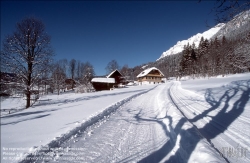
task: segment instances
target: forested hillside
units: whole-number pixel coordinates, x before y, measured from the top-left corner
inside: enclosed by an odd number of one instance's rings
[[[201,38],[198,46],[195,46],[195,44],[188,44],[184,46],[184,50],[177,54],[167,56],[161,59],[146,65],[150,67],[154,66],[160,69],[164,73],[166,77],[173,77],[180,78],[188,75],[194,78],[201,77],[208,77],[220,75],[225,75],[235,73],[250,72],[250,22],[249,11],[244,14],[230,21],[209,40],[207,39]]]

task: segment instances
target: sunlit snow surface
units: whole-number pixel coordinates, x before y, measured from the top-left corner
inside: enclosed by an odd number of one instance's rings
[[[178,41],[177,44],[172,47],[166,51],[162,53],[162,54],[158,60],[166,56],[176,54],[182,52],[184,48],[184,46],[188,44],[191,45],[194,43],[197,48],[200,42],[202,36],[204,39],[208,39],[208,40],[220,30],[225,24],[221,23],[214,27],[202,33],[199,33],[191,37],[186,40]]]
[[[184,79],[180,81],[170,81],[164,84],[144,86],[134,86],[127,88],[84,94],[69,93],[61,95],[50,95],[42,97],[40,103],[36,103],[32,108],[7,115],[1,117],[1,162],[16,162],[18,161],[3,160],[3,147],[6,153],[11,151],[6,148],[18,148],[15,154],[19,154],[17,158],[23,158],[29,153],[38,154],[32,158],[42,157],[37,162],[137,162],[218,162],[250,162],[249,148],[250,144],[250,111],[250,73],[206,79]],[[11,107],[10,100],[3,100],[1,104],[1,108]],[[51,147],[50,151],[42,150]]]
[[[28,152],[30,147],[32,151],[36,148],[49,143],[54,139],[60,137],[64,134],[66,134],[86,121],[99,114],[103,113],[106,109],[118,104],[131,97],[151,89],[156,86],[153,85],[149,86],[134,87],[112,90],[114,91],[105,91],[81,94],[71,93],[67,93],[60,95],[48,95],[41,98],[39,103],[37,103],[30,108],[22,111],[7,115],[1,116],[1,147],[10,148],[29,148],[27,149],[18,151],[17,154]],[[1,109],[13,108],[12,103],[16,109],[25,107],[25,100],[14,98],[16,99],[11,98],[3,101],[1,101]],[[6,162],[10,162],[8,159]]]

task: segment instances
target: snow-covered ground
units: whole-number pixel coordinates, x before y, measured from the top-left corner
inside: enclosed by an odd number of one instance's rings
[[[62,95],[52,95],[43,97],[40,102],[35,104],[32,108],[1,117],[1,162],[13,162],[9,158],[25,158],[37,159],[36,162],[162,162],[241,162],[245,163],[250,162],[250,156],[249,152],[250,142],[250,73],[206,79],[171,81],[164,84],[156,85],[134,86],[127,88],[83,94],[70,93]],[[11,103],[7,99],[1,102],[1,108],[11,107]]]
[[[52,140],[58,139],[64,136],[74,133],[76,128],[79,127],[89,125],[89,122],[95,122],[94,116],[103,116],[108,113],[104,111],[112,111],[118,106],[135,96],[151,89],[155,87],[155,85],[147,86],[137,86],[139,87],[132,86],[128,88],[118,89],[110,91],[105,91],[82,94],[70,93],[59,95],[52,95],[44,96],[40,99],[40,102],[27,109],[12,114],[1,116],[1,162],[12,162],[8,159],[4,160],[2,157],[18,159],[22,158],[24,153],[29,153],[34,151],[42,146],[52,142]],[[1,109],[16,108],[23,108],[25,105],[25,100],[16,98],[12,98],[1,101]],[[10,149],[15,148],[17,149]]]
[[[250,162],[250,152],[249,154],[250,146],[250,76],[249,72],[244,74],[230,75],[226,77],[221,77],[206,79],[182,81],[183,82],[175,82],[174,86],[171,90],[173,98],[179,108],[188,119],[192,123],[198,128],[199,132],[227,158],[229,162]]]

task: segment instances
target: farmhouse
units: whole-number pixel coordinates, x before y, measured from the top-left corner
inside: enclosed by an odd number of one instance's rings
[[[109,90],[115,87],[118,87],[119,84],[123,83],[124,78],[123,77],[121,73],[117,70],[116,70],[112,72],[106,77],[93,78],[91,81],[91,82],[93,86],[96,91],[107,90]]]
[[[142,85],[143,84],[157,84],[161,83],[162,79],[164,76],[164,74],[158,69],[154,67],[150,68],[149,68],[143,71],[137,76],[138,79],[138,83]]]

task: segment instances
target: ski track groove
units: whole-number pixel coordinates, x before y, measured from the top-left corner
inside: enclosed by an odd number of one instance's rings
[[[200,96],[193,93],[191,99],[195,104],[190,105],[188,101],[190,98],[190,94],[185,90],[180,88],[180,84],[177,82],[172,82],[172,84],[166,89],[159,90],[155,87],[152,89],[132,98],[121,105],[116,109],[86,128],[85,130],[71,136],[71,138],[61,143],[60,146],[64,149],[68,147],[73,148],[83,148],[79,156],[82,156],[81,160],[65,160],[61,159],[59,163],[66,163],[70,162],[74,163],[95,162],[137,162],[150,155],[164,146],[168,141],[171,149],[168,154],[167,158],[163,158],[161,162],[167,159],[173,155],[176,155],[176,161],[181,162],[185,161],[186,155],[185,148],[182,148],[178,142],[180,138],[179,127],[191,127],[186,122],[181,126],[173,128],[169,118],[163,116],[172,116],[168,114],[169,108],[163,107],[167,104],[162,102],[159,98],[164,98],[168,99],[168,106],[175,108],[181,112],[181,114],[176,113],[175,118],[184,116],[185,120],[198,129],[208,123],[214,128],[222,131],[225,126],[220,121],[214,120],[211,117],[219,112],[221,108],[212,111],[208,113],[203,117],[195,122],[190,122],[189,120],[197,116],[202,115],[202,113],[211,107],[208,103],[204,102]],[[218,153],[218,151],[221,146],[236,146],[231,142],[226,141],[230,139],[237,143],[243,143],[238,140],[247,137],[247,134],[238,130],[234,126],[230,126],[225,132],[220,134],[213,140],[208,140]],[[66,155],[61,155],[56,152],[49,158],[53,158],[49,162],[58,162],[58,158],[66,158]],[[240,116],[238,123],[248,123],[249,117],[241,118]],[[166,129],[164,131],[162,124],[166,125]],[[242,136],[238,136],[237,132],[241,132]],[[163,123],[163,119],[169,121]],[[153,91],[158,90],[157,94]],[[36,162],[40,163],[43,161],[38,161]]]
[[[72,135],[71,138],[61,143],[60,147],[64,148],[76,148],[75,143],[81,146],[83,150],[82,153],[84,153],[84,159],[79,161],[75,160],[68,161],[64,160],[60,160],[61,163],[68,162],[107,162],[108,158],[109,162],[117,162],[119,161],[126,162],[130,160],[138,160],[144,157],[148,151],[143,151],[150,142],[154,142],[154,138],[151,137],[155,135],[152,130],[152,125],[148,125],[147,122],[144,124],[137,124],[136,118],[131,116],[134,112],[138,112],[138,108],[142,111],[144,107],[143,98],[140,97],[145,94],[141,94],[135,97],[121,105],[117,110],[111,113],[92,125],[87,127],[84,131],[76,136]],[[128,111],[123,109],[127,105],[140,98],[139,106],[140,107],[131,105],[130,109],[131,113]],[[58,159],[54,156],[59,153],[55,153],[55,154],[51,156],[50,160],[46,160],[46,162],[58,162]],[[95,135],[101,131],[102,135],[101,138]],[[102,130],[103,125],[105,125],[105,130]],[[114,141],[113,140],[114,138],[120,138]],[[130,146],[127,144],[132,144],[135,146]],[[137,132],[138,129],[142,132]],[[37,162],[43,162],[38,160],[37,160]],[[147,143],[144,142],[148,139]],[[145,92],[149,92],[154,89]],[[144,114],[150,114],[145,112]],[[115,132],[109,132],[111,131],[117,131]],[[60,156],[64,158],[64,155]],[[109,119],[112,118],[112,121]],[[129,123],[129,125],[126,124]]]
[[[154,122],[145,122],[138,124],[138,118],[137,120],[134,116],[130,116],[133,115],[137,113],[137,115],[142,115],[142,117],[146,116],[147,117],[154,112],[145,110],[145,113],[143,109],[143,108],[147,108],[146,103],[143,102],[145,98],[139,97],[134,99],[132,100],[135,100],[140,99],[137,106],[130,105],[130,103],[126,103],[123,107],[130,108],[130,112],[129,112],[125,110],[118,110],[118,114],[125,117],[121,122],[122,122],[121,126],[127,126],[127,128],[123,128],[121,134],[122,132],[122,135],[116,136],[113,137],[120,137],[119,141],[116,143],[108,156],[112,160],[109,162],[129,162],[133,160],[134,161],[139,161],[139,159],[144,157],[147,156],[148,152],[153,152],[151,151],[145,150],[153,144],[158,145],[158,143],[154,142],[158,139],[156,136],[155,125],[159,125]],[[152,102],[148,102],[151,104],[155,104],[154,103],[153,99]],[[101,161],[99,160],[92,160],[95,162]],[[145,143],[145,140],[147,140],[147,143]],[[138,109],[139,107],[139,111],[138,113]],[[114,119],[116,118],[115,116]]]
[[[216,119],[212,119],[210,115],[208,114],[215,114],[215,115],[220,112],[221,108],[219,107],[205,115],[202,119],[198,120],[200,122],[189,122],[192,123],[195,127],[196,125],[197,129],[202,128],[201,125],[203,125],[203,126],[208,123],[214,128],[221,131],[220,135],[219,135],[215,138],[212,140],[208,140],[217,150],[223,147],[230,147],[235,148],[239,145],[247,149],[250,146],[249,141],[249,137],[248,132],[243,132],[235,126],[241,125],[244,123],[250,123],[250,119],[246,117],[238,117],[237,122],[234,123],[237,125],[231,125],[227,127],[221,121]],[[211,107],[212,106],[203,103],[199,100],[195,100],[196,104],[191,105],[184,100],[185,99],[190,99],[190,93],[189,93],[185,90],[180,88],[180,84],[176,82],[174,82],[169,89],[170,89],[169,93],[171,97],[172,101],[189,121],[194,117],[202,114],[202,111],[206,111],[207,109]],[[250,162],[250,158],[245,158],[245,162]],[[236,159],[229,158],[233,163]],[[203,136],[206,138],[205,134]],[[227,141],[229,140],[234,140],[232,141]],[[222,102],[223,106],[224,102]],[[214,131],[209,131],[212,132]]]
[[[193,104],[191,108],[184,100],[181,100],[177,95],[176,99],[178,99],[178,101],[184,105],[186,105],[187,110],[183,112],[185,112],[185,116],[190,117],[192,117],[195,112],[196,114],[194,115],[198,115],[203,113],[195,108],[200,108],[198,107],[193,107]],[[223,123],[220,122],[215,119],[212,121],[209,115],[207,115],[200,120],[204,122],[203,123],[201,122],[198,123],[204,124],[209,123],[217,129],[222,131],[222,128],[228,128],[224,126]],[[226,136],[238,143],[241,143],[238,140],[238,138],[244,139],[244,136],[237,134],[238,129],[232,126],[230,126],[232,127],[227,129],[228,133],[224,133]],[[245,137],[248,135],[244,133],[241,134],[246,136]],[[183,96],[185,96],[185,93],[182,93]],[[220,111],[216,111],[217,113]],[[200,127],[196,125],[198,128]],[[177,92],[176,90],[175,92]],[[234,136],[231,136],[232,135]]]

